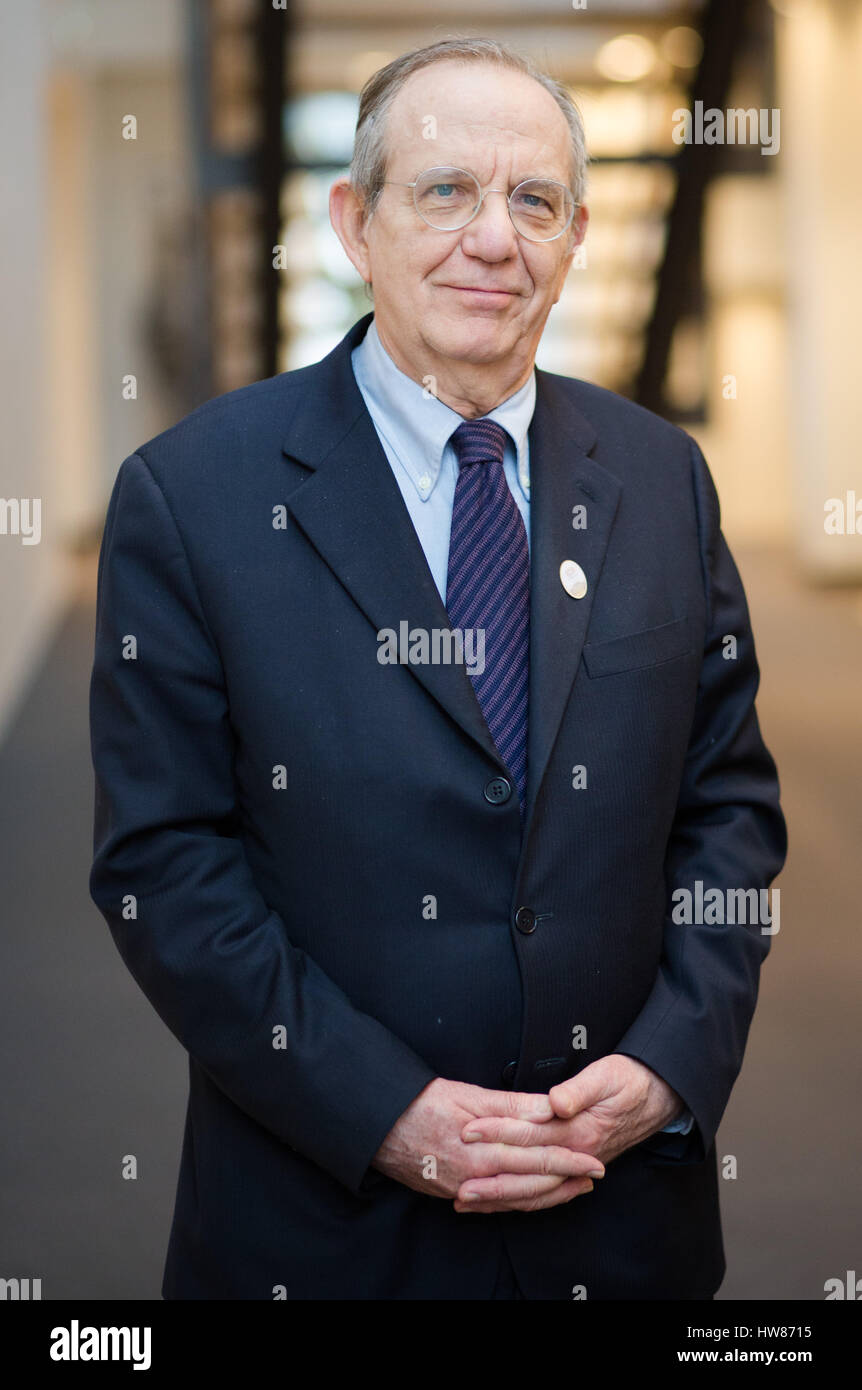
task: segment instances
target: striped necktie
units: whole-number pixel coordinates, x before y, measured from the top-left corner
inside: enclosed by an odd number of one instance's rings
[[[460,465],[453,507],[447,577],[446,607],[452,628],[485,630],[485,671],[469,672],[477,697],[497,750],[517,785],[522,816],[525,810],[526,784],[529,653],[529,551],[523,519],[506,480],[503,463],[507,432],[493,420],[481,419],[459,425],[450,438]]]

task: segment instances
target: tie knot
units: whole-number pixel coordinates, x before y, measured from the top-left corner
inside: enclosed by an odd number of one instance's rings
[[[496,422],[485,418],[474,421],[464,422],[456,428],[451,437],[460,468],[480,463],[497,462],[502,464],[505,451],[506,431]]]

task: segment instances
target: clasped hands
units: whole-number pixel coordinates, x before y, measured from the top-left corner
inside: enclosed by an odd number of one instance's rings
[[[373,1166],[408,1187],[431,1196],[453,1199],[456,1212],[536,1211],[559,1205],[593,1189],[594,1181],[604,1176],[606,1163],[674,1120],[685,1108],[679,1095],[648,1066],[623,1054],[610,1054],[588,1065],[578,1075],[553,1087],[547,1095],[493,1090],[437,1077],[428,1084],[399,1118],[375,1156]]]

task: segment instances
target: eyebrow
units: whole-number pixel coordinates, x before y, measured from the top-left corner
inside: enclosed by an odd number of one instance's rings
[[[557,183],[569,188],[571,188],[566,178],[547,173],[539,173],[531,172],[517,177],[513,177],[510,181],[510,190],[528,180],[534,180]],[[456,169],[473,174],[479,182],[482,189],[486,187],[476,172],[462,165],[454,164],[440,164],[438,165],[427,165],[413,173],[411,181],[415,181],[423,174],[438,169]]]

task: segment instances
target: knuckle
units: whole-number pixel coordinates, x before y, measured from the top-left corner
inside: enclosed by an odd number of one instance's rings
[[[584,1128],[584,1138],[582,1147],[587,1151],[591,1151],[592,1147],[601,1141],[602,1133],[602,1126],[592,1118],[586,1124]]]
[[[467,1164],[467,1170],[469,1178],[485,1178],[494,1176],[499,1168],[499,1162],[493,1151],[485,1149],[481,1152],[472,1152]]]
[[[508,1091],[504,1093],[506,1098],[505,1103],[507,1113],[510,1118],[517,1119],[521,1118],[525,1105],[529,1106],[530,1100],[522,1093]]]

